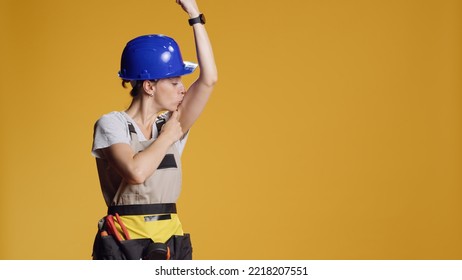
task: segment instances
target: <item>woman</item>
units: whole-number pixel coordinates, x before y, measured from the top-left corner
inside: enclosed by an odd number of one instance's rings
[[[192,73],[197,65],[183,61],[178,45],[172,38],[161,35],[147,35],[138,37],[128,42],[122,54],[120,75],[124,87],[129,82],[132,87],[131,93],[133,100],[125,112],[112,112],[101,117],[95,125],[92,153],[96,158],[102,192],[108,208],[108,215],[98,223],[99,230],[94,243],[93,259],[192,259],[192,251],[189,235],[184,233],[176,212],[175,203],[179,196],[181,185],[181,164],[180,157],[188,136],[188,132],[203,110],[217,80],[217,72],[211,45],[205,27],[205,17],[200,12],[195,0],[175,0],[189,16],[189,23],[193,29],[200,72],[198,79],[186,91],[180,76]]]

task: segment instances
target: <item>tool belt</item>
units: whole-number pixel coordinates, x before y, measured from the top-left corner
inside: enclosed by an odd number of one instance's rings
[[[130,238],[130,234],[120,217],[131,215],[147,215],[162,214],[157,217],[161,217],[176,213],[176,205],[172,203],[165,204],[122,205],[114,206],[110,206],[108,210],[108,215],[101,219],[98,224],[98,230],[94,242],[92,255],[94,260],[137,260],[141,259],[174,260],[192,260],[192,248],[189,234],[179,235],[172,235],[165,243],[161,242],[155,242],[150,238]],[[114,220],[120,225],[121,233],[115,226]]]

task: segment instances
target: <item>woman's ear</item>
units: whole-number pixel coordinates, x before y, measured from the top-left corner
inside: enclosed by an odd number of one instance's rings
[[[146,93],[151,96],[153,96],[156,90],[156,84],[148,80],[144,80],[146,81],[143,81],[143,88]]]

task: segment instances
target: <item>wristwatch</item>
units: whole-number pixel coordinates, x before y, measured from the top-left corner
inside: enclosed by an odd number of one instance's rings
[[[205,24],[206,22],[206,20],[204,14],[200,14],[198,17],[189,19],[188,21],[190,26],[191,26],[197,23]]]

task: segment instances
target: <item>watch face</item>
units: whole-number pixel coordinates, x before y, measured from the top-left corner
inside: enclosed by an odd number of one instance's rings
[[[205,24],[206,23],[206,19],[204,15],[205,14],[200,14],[200,19],[202,24]]]

